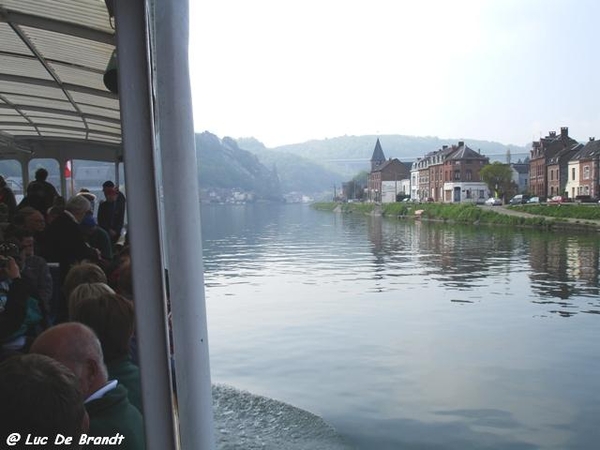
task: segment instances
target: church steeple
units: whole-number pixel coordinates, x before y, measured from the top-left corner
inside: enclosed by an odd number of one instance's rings
[[[375,146],[371,160],[371,171],[373,171],[383,164],[386,160],[385,156],[382,149],[380,142],[378,137]]]

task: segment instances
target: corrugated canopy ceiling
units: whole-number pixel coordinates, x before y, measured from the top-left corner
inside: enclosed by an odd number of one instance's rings
[[[103,75],[115,45],[114,31],[104,0],[0,0],[0,158],[4,159],[18,152],[34,152],[36,157],[50,157],[57,148],[67,149],[72,158],[113,160],[120,153],[121,129],[118,97],[107,90],[103,83]]]

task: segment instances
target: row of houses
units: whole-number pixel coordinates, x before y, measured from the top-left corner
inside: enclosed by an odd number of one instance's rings
[[[400,197],[407,197],[419,201],[431,201],[453,203],[488,198],[493,195],[486,183],[480,179],[480,170],[490,163],[489,158],[470,148],[462,140],[455,145],[448,145],[427,154],[413,162],[402,162],[395,158],[386,159],[378,138],[371,159],[371,167],[365,192],[365,200],[386,203],[395,201]],[[524,193],[544,198],[559,195],[569,198],[575,198],[579,196],[600,197],[600,142],[591,137],[586,144],[579,143],[568,135],[568,127],[562,127],[560,134],[552,131],[545,137],[533,142],[528,161],[510,164],[510,152],[507,157],[512,173],[512,180],[514,184],[514,193]],[[348,192],[344,188],[344,195],[348,198],[355,198]],[[352,185],[352,192],[356,192],[356,187]]]
[[[386,159],[378,138],[371,159],[371,168],[366,189],[366,200],[385,203],[394,202],[400,196],[422,201],[457,202],[489,197],[489,190],[484,182],[480,178],[480,169],[489,163],[489,159],[465,145],[461,140],[457,145],[447,146],[428,154],[414,162],[402,162],[395,158]]]
[[[530,194],[542,197],[550,197],[558,195],[574,199],[581,196],[596,198],[600,197],[600,180],[599,176],[600,144],[594,137],[590,137],[587,143],[579,143],[569,136],[568,127],[562,127],[560,134],[552,131],[545,137],[532,143],[530,163]]]

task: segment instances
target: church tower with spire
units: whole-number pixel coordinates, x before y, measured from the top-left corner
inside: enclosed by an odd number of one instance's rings
[[[386,160],[385,156],[382,149],[380,142],[378,137],[375,146],[371,160],[371,172],[372,172],[381,166]]]

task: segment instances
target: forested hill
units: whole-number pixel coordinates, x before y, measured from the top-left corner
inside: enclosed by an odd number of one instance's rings
[[[326,168],[322,165],[309,159],[294,154],[281,151],[268,150],[261,142],[253,138],[242,138],[237,140],[239,147],[248,150],[257,155],[260,161],[268,167],[275,167],[281,183],[282,192],[286,193],[293,192],[299,192],[310,195],[317,195],[323,192],[329,192],[333,189],[334,185],[341,186],[341,183],[346,180],[343,174]]]
[[[511,161],[515,162],[528,156],[529,150],[526,146],[508,145],[497,142],[462,138],[453,138],[447,139],[436,137],[424,137],[397,135],[363,135],[361,136],[344,136],[321,140],[313,140],[302,143],[280,146],[272,149],[272,151],[290,153],[304,157],[317,162],[326,163],[328,167],[332,167],[331,163],[335,161],[364,159],[366,162],[370,160],[376,141],[379,137],[386,158],[396,158],[406,162],[413,161],[428,153],[439,149],[444,145],[451,145],[456,144],[460,141],[464,141],[469,147],[487,156],[492,160],[506,161],[507,148],[511,150]]]
[[[201,189],[232,189],[249,192],[254,192],[260,199],[277,200],[282,199],[282,192],[277,174],[260,163],[256,155],[239,148],[235,140],[228,138],[221,140],[216,136],[208,132],[196,134],[196,148],[199,170],[199,183]]]
[[[276,147],[271,150],[291,153],[315,160],[327,159],[364,158],[370,159],[376,141],[379,137],[383,150],[387,157],[397,158],[401,160],[412,160],[438,149],[445,145],[451,145],[463,141],[471,148],[475,150],[480,149],[482,154],[506,155],[506,151],[510,148],[511,153],[528,153],[529,149],[525,146],[509,145],[493,141],[488,141],[463,138],[443,138],[427,136],[425,137],[398,135],[363,135],[361,136],[344,136],[320,140],[313,140],[302,143],[293,144]]]

